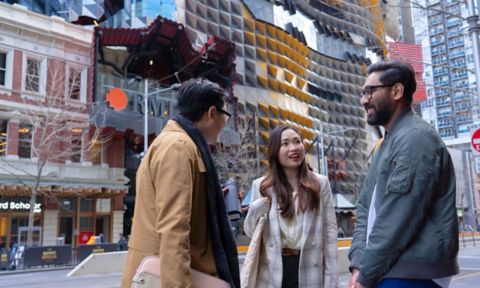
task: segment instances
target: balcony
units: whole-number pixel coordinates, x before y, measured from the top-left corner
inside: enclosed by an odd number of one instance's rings
[[[432,59],[432,63],[435,64],[446,64],[447,62],[447,58],[445,57],[441,57],[443,58],[438,58]]]
[[[447,27],[451,27],[459,25],[463,22],[457,18],[452,18],[450,19],[454,19],[456,20],[448,21],[447,21],[446,25]]]
[[[437,108],[442,107],[444,107],[450,105],[451,102],[449,98],[445,99],[436,99],[436,106]]]
[[[453,126],[453,122],[448,122],[444,123],[440,123],[438,124],[438,128],[444,128],[451,127]]]
[[[465,56],[465,51],[462,51],[458,52],[450,54],[449,55],[451,59],[454,58]]]
[[[433,74],[435,76],[445,75],[448,74],[448,69],[434,69]]]
[[[472,119],[470,118],[457,118],[457,124],[461,124],[472,123]]]
[[[435,89],[435,96],[439,97],[442,96],[446,96],[448,94],[448,90],[446,89]]]
[[[458,80],[466,78],[468,78],[468,73],[464,73],[460,74],[453,74],[452,79],[454,80]]]
[[[455,61],[451,63],[452,68],[453,67],[460,68],[464,68],[466,67],[466,63],[463,61],[461,62]]]
[[[454,98],[455,102],[461,101],[467,99],[471,98],[470,97],[469,95],[461,94],[457,95],[455,95]]]
[[[437,86],[444,86],[449,85],[449,81],[447,80],[437,80],[439,81],[434,81],[434,85]]]
[[[444,49],[440,49],[438,50],[432,50],[431,52],[431,56],[435,56],[445,54],[446,52],[446,50]]]
[[[447,37],[449,38],[457,36],[463,36],[463,30],[457,27],[455,28],[449,29],[447,33]]]
[[[462,46],[464,45],[464,41],[457,41],[453,42],[449,42],[448,44],[448,48],[452,48]]]
[[[444,29],[442,28],[435,28],[437,29],[432,29],[431,28],[430,33],[432,36],[440,34],[444,32]]]

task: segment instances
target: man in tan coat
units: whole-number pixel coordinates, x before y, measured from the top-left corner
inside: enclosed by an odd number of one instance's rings
[[[239,268],[235,242],[231,233],[223,201],[223,197],[207,143],[216,143],[219,134],[231,115],[224,110],[226,92],[216,84],[204,79],[193,79],[184,83],[179,90],[177,101],[178,115],[168,122],[161,133],[150,146],[137,172],[136,200],[127,261],[122,280],[122,288],[130,287],[133,276],[140,263],[146,256],[158,255],[160,259],[160,269],[161,287],[184,288],[192,287],[191,268],[212,275],[229,282],[232,287],[239,287]]]

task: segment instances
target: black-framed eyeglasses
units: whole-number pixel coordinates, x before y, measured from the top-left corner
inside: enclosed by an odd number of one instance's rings
[[[396,83],[392,84],[376,85],[366,86],[359,96],[361,97],[359,98],[367,97],[367,99],[369,99],[371,98],[373,93],[379,88],[390,87],[394,86]]]
[[[224,110],[221,108],[217,108],[219,107],[215,108],[220,112],[226,115],[227,117],[227,122],[229,121],[232,115],[228,112]]]

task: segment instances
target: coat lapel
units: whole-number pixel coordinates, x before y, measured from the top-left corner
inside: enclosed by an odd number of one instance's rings
[[[305,246],[306,241],[310,233],[313,220],[314,212],[307,210],[306,212],[305,210],[303,222],[301,243],[302,251]]]
[[[278,204],[275,193],[271,193],[269,194],[272,195],[271,203],[272,201],[271,206],[269,214],[271,226],[271,231],[273,238],[275,241],[275,245],[280,248],[281,248],[281,240],[279,224],[279,217],[280,217],[278,209]],[[272,192],[274,191],[269,191]]]

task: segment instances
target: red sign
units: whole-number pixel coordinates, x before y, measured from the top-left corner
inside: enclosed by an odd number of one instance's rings
[[[78,238],[79,236],[78,243],[81,244],[87,244],[87,243],[89,239],[93,234],[93,232],[80,232]]]
[[[472,142],[471,142],[474,149],[478,152],[480,152],[480,129],[478,129],[473,133],[472,138]]]

